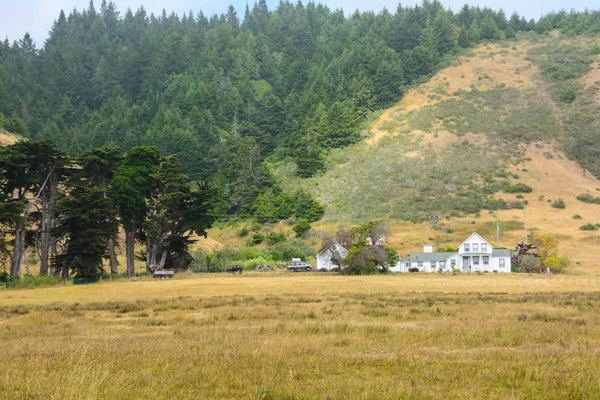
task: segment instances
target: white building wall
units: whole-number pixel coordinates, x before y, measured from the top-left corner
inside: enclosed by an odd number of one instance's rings
[[[479,235],[474,232],[470,237],[461,244],[458,249],[459,255],[469,255],[470,253],[477,254],[486,254],[491,256],[492,252],[493,246]],[[482,252],[482,244],[485,244],[486,250]],[[466,249],[466,245],[468,245],[468,252]]]
[[[327,250],[318,254],[316,258],[317,262],[317,270],[323,269],[328,270],[335,268],[339,268],[340,266],[332,262],[331,257],[332,259],[332,254],[331,250]],[[348,251],[338,243],[334,244],[335,250],[344,257],[347,257]]]
[[[410,262],[405,260],[404,261],[400,261],[395,265],[389,268],[390,272],[401,273],[408,273],[408,269],[410,266]]]
[[[499,273],[510,273],[511,271],[511,261],[510,257],[494,257],[491,264],[492,268],[491,267],[491,272],[496,271]],[[500,268],[500,259],[504,259],[504,268]]]

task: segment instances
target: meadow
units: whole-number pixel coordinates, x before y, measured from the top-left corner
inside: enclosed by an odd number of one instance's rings
[[[61,399],[154,398],[187,399],[211,398],[254,399],[497,398],[594,399],[600,397],[600,277],[588,275],[394,275],[351,277],[323,274],[252,273],[236,276],[221,274],[181,274],[169,282],[143,278],[103,282],[98,284],[0,291],[0,338],[3,348],[0,365],[0,399],[44,398]]]

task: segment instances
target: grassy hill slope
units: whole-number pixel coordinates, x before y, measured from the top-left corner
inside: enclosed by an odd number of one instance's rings
[[[402,253],[418,250],[423,242],[458,245],[471,231],[477,231],[495,243],[495,221],[503,222],[500,238],[502,246],[511,247],[525,238],[523,204],[527,202],[527,224],[529,233],[548,233],[556,235],[560,242],[560,250],[573,258],[575,269],[599,271],[600,235],[593,231],[582,231],[578,228],[585,223],[600,224],[600,205],[583,203],[575,199],[578,194],[585,193],[600,196],[600,180],[580,165],[589,165],[589,154],[577,153],[576,144],[581,146],[581,132],[594,131],[597,121],[595,110],[600,110],[600,55],[592,53],[597,38],[582,37],[568,38],[551,35],[546,37],[533,36],[516,41],[483,45],[459,57],[454,64],[436,74],[430,81],[409,91],[402,101],[382,113],[373,123],[363,143],[346,149],[333,151],[328,158],[331,168],[321,176],[301,181],[292,178],[291,167],[284,165],[279,167],[278,174],[287,185],[299,185],[318,194],[327,207],[326,221],[315,229],[331,233],[335,232],[340,223],[349,224],[376,218],[388,219],[392,233],[390,245]],[[534,190],[523,194],[505,193],[501,188],[518,183],[529,185]],[[426,216],[430,214],[441,214],[440,223],[430,223]],[[552,202],[563,198],[566,209],[552,208]],[[579,122],[575,132],[572,121],[575,117]]]

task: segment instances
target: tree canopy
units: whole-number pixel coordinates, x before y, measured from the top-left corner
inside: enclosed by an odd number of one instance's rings
[[[270,11],[263,0],[241,13],[230,6],[225,14],[208,16],[202,14],[148,14],[145,9],[119,11],[113,2],[102,1],[98,9],[92,1],[87,9],[59,13],[41,50],[28,35],[16,42],[0,42],[0,91],[12,96],[0,96],[0,127],[32,139],[48,139],[74,156],[92,148],[119,146],[127,151],[137,146],[156,146],[162,154],[176,154],[184,173],[193,179],[219,182],[222,213],[247,213],[257,206],[252,203],[269,190],[277,190],[260,163],[288,159],[296,161],[298,176],[307,177],[324,169],[323,156],[333,148],[346,146],[361,139],[360,124],[369,113],[397,102],[409,86],[432,73],[461,47],[470,47],[480,40],[492,40],[513,35],[518,31],[558,29],[573,33],[598,31],[598,12],[549,14],[536,23],[513,13],[509,19],[502,10],[465,6],[457,13],[447,10],[437,1],[426,0],[417,6],[400,6],[393,12],[355,12],[350,16],[321,4],[283,1]]]

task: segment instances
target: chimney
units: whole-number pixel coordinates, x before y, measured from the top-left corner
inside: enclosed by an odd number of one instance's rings
[[[433,251],[433,245],[431,244],[425,244],[424,242],[423,247],[423,252],[426,253],[432,253]]]

